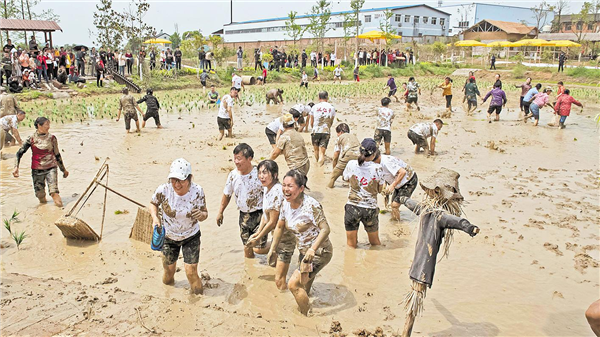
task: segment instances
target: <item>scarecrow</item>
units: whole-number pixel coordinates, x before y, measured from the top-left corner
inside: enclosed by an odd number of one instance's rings
[[[419,216],[419,231],[413,261],[409,275],[412,281],[412,289],[405,297],[403,301],[407,317],[402,337],[410,336],[416,316],[421,314],[427,287],[431,288],[437,260],[438,253],[442,245],[443,257],[448,256],[450,244],[452,243],[453,229],[462,230],[472,237],[479,233],[479,228],[473,225],[466,219],[459,217],[462,213],[461,205],[464,199],[459,190],[458,180],[460,176],[457,172],[443,168],[432,177],[419,183],[427,195],[421,203],[405,197],[401,198],[400,202]]]

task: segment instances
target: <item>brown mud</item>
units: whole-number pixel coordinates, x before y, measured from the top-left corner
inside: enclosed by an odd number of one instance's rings
[[[158,185],[166,182],[170,161],[183,156],[193,164],[194,181],[205,189],[209,218],[202,224],[200,263],[206,292],[201,296],[190,295],[181,259],[173,286],[163,285],[160,253],[128,238],[137,206],[109,193],[103,239],[97,243],[66,240],[52,223],[66,212],[49,203],[38,205],[29,175],[30,151],[21,162],[21,178],[11,177],[16,147],[8,148],[0,165],[0,192],[3,219],[16,209],[22,213],[13,227],[28,234],[19,251],[5,229],[0,232],[2,335],[186,335],[325,336],[331,334],[392,336],[402,331],[404,320],[402,297],[411,288],[408,273],[416,239],[416,217],[403,206],[399,223],[391,220],[391,214],[380,214],[380,236],[383,246],[370,249],[363,229],[359,230],[359,249],[346,249],[343,215],[349,187],[326,188],[332,165],[316,166],[312,154],[308,193],[322,203],[331,231],[330,238],[335,250],[333,259],[316,278],[311,298],[312,310],[308,317],[301,316],[291,293],[276,290],[273,270],[262,255],[244,260],[238,225],[238,212],[233,202],[225,213],[224,225],[217,228],[215,220],[228,172],[233,168],[231,151],[236,143],[247,142],[255,149],[255,163],[272,151],[262,129],[282,110],[257,105],[236,108],[235,138],[217,142],[216,111],[202,111],[188,115],[161,114],[164,130],[147,127],[141,135],[126,135],[122,122],[103,120],[52,126],[50,131],[58,137],[62,156],[70,175],[58,183],[67,210],[89,183],[105,157],[110,157],[110,186],[135,200],[147,203]],[[422,116],[429,121],[444,108],[443,97],[420,96],[421,116],[408,116],[403,104],[391,103],[396,115],[392,129],[392,154],[408,162],[423,180],[444,166],[460,173],[461,194],[465,195],[464,215],[482,230],[475,238],[457,233],[449,256],[438,263],[433,288],[428,290],[423,317],[417,319],[412,336],[592,336],[583,312],[599,295],[599,150],[598,131],[591,118],[598,112],[598,102],[587,102],[583,114],[575,108],[563,131],[546,126],[554,117],[544,109],[539,127],[519,121],[517,97],[511,97],[500,122],[486,123],[484,104],[469,118],[460,107],[439,133],[436,156],[416,155],[405,131]],[[370,101],[332,98],[340,122],[347,122],[360,139],[374,136],[379,98]],[[103,193],[95,192],[78,216],[99,233]],[[419,187],[413,197],[419,200],[425,195]],[[21,128],[21,135],[31,135],[34,130]],[[294,256],[289,273],[299,266]],[[287,166],[280,156],[281,175]],[[311,135],[302,133],[307,145]],[[286,109],[296,102],[285,102]]]

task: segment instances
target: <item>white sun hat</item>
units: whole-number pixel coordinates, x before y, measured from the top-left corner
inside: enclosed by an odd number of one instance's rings
[[[179,158],[172,162],[170,169],[170,172],[168,178],[173,178],[181,180],[185,180],[192,173],[191,170],[191,165],[188,161],[183,158]]]

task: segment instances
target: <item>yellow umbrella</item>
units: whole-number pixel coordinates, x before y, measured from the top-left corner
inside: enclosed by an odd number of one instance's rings
[[[551,46],[555,45],[551,42],[541,39],[525,39],[512,43],[512,45],[510,46],[517,47],[528,46],[537,47],[547,46]]]
[[[160,39],[149,39],[143,42],[145,44],[171,44],[172,42],[168,40],[158,38]]]
[[[508,41],[496,41],[487,44],[486,47],[512,47],[512,43]]]
[[[469,47],[486,46],[486,44],[475,40],[464,40],[462,41],[458,41],[454,43],[454,46],[459,47]]]
[[[581,44],[567,40],[557,40],[555,41],[551,41],[554,45],[556,47],[581,47]]]
[[[389,34],[386,36],[385,32],[375,30],[362,34],[361,34],[356,37],[363,39],[368,39],[372,41],[377,40],[395,39],[399,39],[402,37],[401,36],[394,34]]]

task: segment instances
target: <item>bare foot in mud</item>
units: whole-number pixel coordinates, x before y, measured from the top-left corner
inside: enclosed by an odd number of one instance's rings
[[[142,121],[142,128],[145,128],[146,124],[146,121]]]
[[[38,198],[41,205],[42,204],[43,204],[47,203],[47,200],[45,196],[44,197]]]
[[[158,125],[157,127],[158,129],[162,129],[163,128],[162,125]]]

